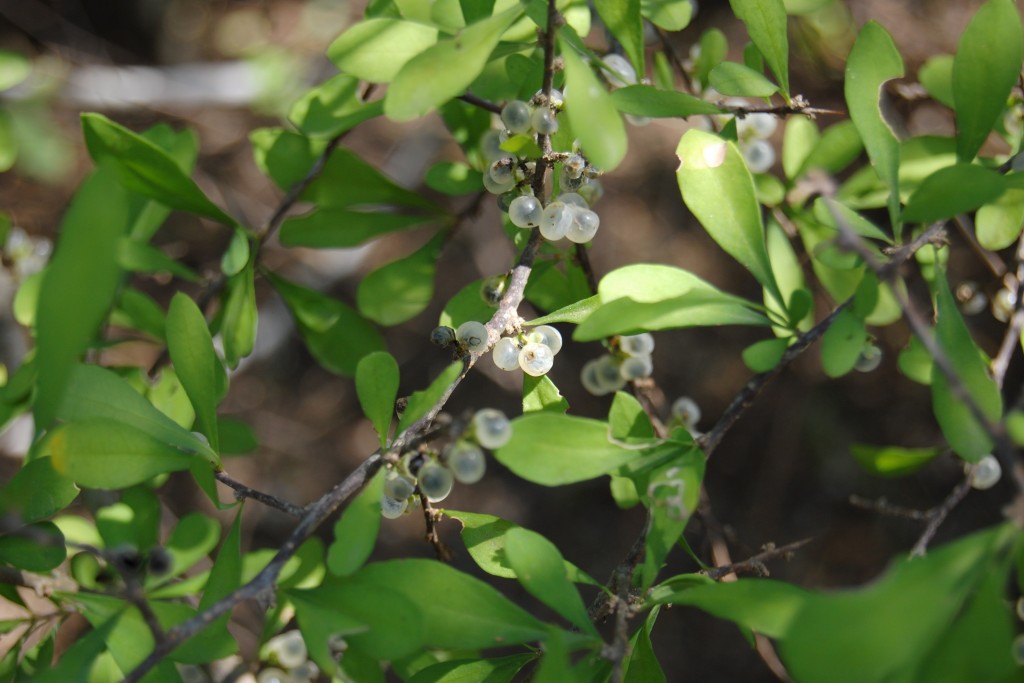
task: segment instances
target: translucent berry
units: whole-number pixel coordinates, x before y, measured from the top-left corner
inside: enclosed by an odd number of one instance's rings
[[[386,496],[382,496],[381,501],[381,513],[384,518],[391,519],[395,519],[403,515],[408,506],[408,498],[397,499]]]
[[[402,500],[407,498],[413,494],[415,489],[415,482],[410,478],[397,472],[391,471],[385,480],[383,491],[383,495],[397,500]]]
[[[864,347],[854,365],[855,370],[866,373],[874,370],[880,365],[883,355],[882,350],[877,346],[870,343]]]
[[[619,347],[622,352],[630,356],[648,356],[654,351],[654,340],[652,335],[648,333],[642,333],[635,335],[624,335],[619,338]]]
[[[578,194],[590,205],[594,204],[604,196],[604,191],[603,186],[598,180],[591,180],[579,188]]]
[[[650,377],[653,371],[653,364],[650,356],[632,356],[624,360],[619,367],[619,371],[622,378],[627,381],[631,381],[642,378]]]
[[[508,152],[500,148],[501,142],[499,138],[500,134],[498,130],[490,129],[483,134],[480,139],[480,150],[483,157],[489,161],[493,161],[509,155]]]
[[[573,222],[573,213],[565,203],[557,201],[549,204],[543,211],[539,228],[541,235],[546,239],[552,241],[557,241],[565,236]]]
[[[483,174],[483,184],[486,190],[491,194],[502,195],[508,192],[514,188],[516,184],[516,180],[511,173],[505,181],[501,182],[496,181],[489,171]],[[495,164],[501,164],[500,160],[495,162]]]
[[[259,672],[256,678],[257,683],[294,683],[294,681],[288,673],[276,667],[269,667]]]
[[[754,173],[763,173],[768,171],[774,165],[776,158],[774,148],[766,140],[755,139],[742,146],[742,152],[750,171]]]
[[[585,364],[581,371],[581,384],[588,393],[599,396],[608,393],[598,377],[598,365],[599,359],[593,359]]]
[[[558,201],[570,206],[574,206],[586,209],[588,209],[589,205],[583,197],[576,193],[563,193],[558,196]]]
[[[544,135],[551,135],[557,132],[559,125],[556,117],[553,111],[547,107],[540,107],[533,111],[531,118],[531,123],[532,127],[535,131]]]
[[[445,347],[449,346],[456,341],[456,331],[450,327],[444,326],[440,326],[431,331],[430,340],[432,343],[441,347]]]
[[[576,179],[581,177],[586,167],[586,161],[581,155],[572,155],[565,160],[564,167],[566,174],[569,178]]]
[[[547,345],[535,342],[528,342],[521,350],[519,356],[519,364],[524,372],[532,376],[540,376],[545,374],[550,370],[553,365],[554,354]]]
[[[619,369],[620,365],[619,361],[615,358],[609,355],[605,355],[595,360],[594,377],[603,394],[611,393],[617,391],[625,386],[625,381],[622,377]]]
[[[498,306],[504,293],[507,282],[506,278],[502,276],[495,276],[482,281],[480,293],[484,302],[491,306]]]
[[[527,337],[531,341],[539,342],[548,346],[555,355],[559,352],[562,347],[562,337],[560,332],[555,328],[549,325],[542,325],[536,327],[531,330]]]
[[[307,647],[301,633],[297,630],[292,630],[280,634],[267,641],[266,645],[267,651],[273,655],[281,666],[291,669],[300,665],[308,659]]]
[[[574,207],[573,216],[573,221],[565,236],[572,242],[580,244],[588,242],[593,239],[600,226],[600,218],[597,213],[592,210]]]
[[[1002,288],[993,297],[991,304],[993,315],[997,320],[1004,323],[1009,321],[1013,314],[1014,308],[1016,304],[1016,294],[1008,288]]]
[[[985,456],[975,464],[965,464],[965,472],[969,477],[971,486],[976,489],[983,490],[991,488],[998,482],[1001,477],[1001,467],[997,458],[994,455],[990,454]]]
[[[445,499],[451,492],[454,482],[452,471],[432,460],[425,463],[417,473],[417,480],[421,493],[431,502],[439,502]]]
[[[610,85],[614,87],[623,87],[637,83],[637,74],[631,63],[624,56],[612,53],[604,56],[601,61],[603,62],[601,70],[607,79]]]
[[[478,411],[474,414],[473,421],[474,433],[479,444],[484,447],[493,450],[503,446],[510,440],[512,433],[511,424],[505,414],[498,409],[486,408]]]
[[[510,158],[503,158],[493,162],[489,168],[487,173],[495,183],[502,185],[515,182],[515,177],[513,165],[513,160]]]
[[[451,470],[456,480],[464,484],[472,484],[477,482],[484,476],[486,469],[486,458],[480,447],[464,441],[456,441],[445,450],[444,457],[446,466]]]
[[[496,203],[501,212],[507,213],[512,202],[520,195],[517,192],[511,191],[498,195]]]
[[[512,371],[519,368],[519,359],[520,347],[517,341],[511,337],[505,337],[498,340],[492,351],[492,358],[496,366],[501,369],[507,371]]]
[[[985,309],[988,304],[988,300],[985,294],[981,291],[976,283],[972,281],[965,281],[956,288],[955,295],[957,300],[960,304],[962,312],[966,315],[975,315],[980,313]]]
[[[505,105],[501,112],[501,119],[507,129],[513,133],[518,134],[526,133],[530,130],[531,124],[531,109],[527,103],[519,100],[512,100]]]
[[[473,353],[483,352],[487,347],[488,341],[488,334],[485,326],[481,322],[471,320],[464,323],[457,328],[456,333],[456,339],[465,346],[467,350]]]
[[[679,398],[672,404],[671,411],[672,416],[681,421],[687,428],[695,428],[700,419],[701,413],[699,406],[692,398],[683,396]]]
[[[318,666],[311,660],[306,661],[297,667],[293,667],[289,673],[296,683],[312,683],[319,678],[320,671]]]
[[[748,122],[749,129],[756,137],[764,139],[768,138],[776,131],[778,124],[778,120],[774,115],[765,113],[755,113],[747,116],[744,120]]]
[[[522,228],[530,228],[537,227],[540,223],[543,212],[543,209],[539,201],[534,197],[530,195],[521,195],[511,202],[508,213],[510,221],[516,226]]]

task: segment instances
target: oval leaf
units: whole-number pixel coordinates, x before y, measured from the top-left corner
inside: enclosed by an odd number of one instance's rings
[[[588,65],[584,63],[573,45],[566,40],[561,40],[560,45],[565,67],[566,90],[565,97],[565,110],[572,130],[579,140],[584,153],[591,162],[605,171],[612,171],[625,156],[627,145],[625,126],[608,91]]]
[[[370,273],[360,282],[357,291],[357,301],[360,312],[368,318],[382,325],[391,326],[407,321],[422,312],[430,302],[433,295],[437,260],[447,233],[442,231],[423,247],[407,257],[385,265]]]
[[[339,69],[360,79],[371,82],[384,83],[391,81],[409,60],[437,43],[437,29],[424,24],[389,18],[371,18],[353,25],[332,42],[327,51],[327,56]]]
[[[784,95],[788,98],[789,88],[787,23],[786,10],[782,0],[730,0],[734,13],[746,26],[751,40],[761,53],[778,80]]]
[[[727,61],[719,64],[712,69],[709,75],[710,85],[722,94],[733,96],[766,98],[778,91],[779,87],[770,81],[762,74],[742,64]]]
[[[206,436],[214,450],[219,452],[219,439],[217,426],[216,409],[218,402],[218,389],[223,383],[223,369],[216,355],[205,317],[192,299],[179,291],[172,300],[167,317],[167,338],[168,350],[179,379],[195,410],[197,430]]]
[[[998,199],[1007,188],[1003,175],[993,170],[980,166],[969,164],[958,164],[939,170],[928,176],[913,193],[908,200],[902,219],[907,222],[932,222],[953,217],[960,213],[968,212]]]
[[[399,383],[399,370],[397,362],[389,353],[380,351],[369,354],[360,360],[356,368],[355,378],[357,395],[364,413],[374,426],[379,436],[381,445],[385,445],[392,419]]]

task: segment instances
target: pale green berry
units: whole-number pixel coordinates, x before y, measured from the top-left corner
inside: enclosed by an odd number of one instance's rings
[[[622,377],[620,371],[620,364],[619,360],[610,355],[605,355],[596,360],[594,373],[597,383],[602,389],[602,393],[611,393],[623,388],[626,382]]]
[[[519,369],[519,357],[520,347],[517,341],[511,337],[505,337],[497,341],[492,351],[492,358],[496,366],[501,369],[507,371],[511,371]]]
[[[573,221],[573,213],[565,203],[557,201],[551,203],[544,209],[540,223],[539,229],[542,236],[549,241],[556,241],[563,238],[566,234],[571,226]]]
[[[569,192],[571,193],[561,193],[558,198],[558,201],[570,206],[576,206],[584,209],[588,209],[589,205],[583,197],[579,194]]]
[[[1016,302],[1016,293],[1008,288],[1001,288],[995,295],[992,300],[992,308],[993,316],[999,321],[1004,323],[1009,321],[1013,313]]]
[[[701,411],[699,406],[692,398],[683,396],[677,399],[672,405],[671,410],[672,416],[680,421],[688,428],[695,428],[699,421],[701,416]]]
[[[623,87],[637,83],[637,74],[631,63],[620,54],[606,54],[602,59],[601,71],[609,82],[613,87]]]
[[[432,460],[422,465],[417,474],[417,480],[420,491],[430,502],[439,502],[445,499],[450,493],[453,487],[453,474],[449,469]]]
[[[512,100],[505,105],[501,112],[501,119],[508,131],[517,134],[527,133],[530,129],[531,125],[531,109],[527,103],[519,100]]]
[[[480,150],[483,157],[489,161],[493,161],[510,156],[508,152],[500,148],[501,143],[499,130],[489,129],[480,137]]]
[[[855,370],[866,373],[875,370],[881,363],[883,354],[881,349],[877,346],[869,343],[864,347],[854,365]]]
[[[753,135],[759,138],[765,139],[771,136],[776,131],[778,124],[778,120],[774,115],[765,113],[755,113],[747,116],[744,120],[748,122],[748,126]]]
[[[543,325],[533,328],[527,336],[528,340],[544,344],[551,348],[552,354],[557,355],[562,347],[562,337],[560,332],[555,328],[549,325]]]
[[[551,350],[547,345],[535,342],[528,342],[521,350],[519,356],[519,364],[524,372],[532,376],[540,376],[545,374],[552,368],[554,355]]]
[[[407,498],[413,494],[415,489],[415,481],[405,475],[392,471],[386,477],[383,489],[383,495],[396,500],[402,500]]]
[[[280,634],[267,641],[266,645],[267,651],[276,657],[277,663],[288,669],[296,667],[308,660],[308,651],[304,640],[300,632],[296,630],[292,630]]]
[[[997,458],[993,454],[988,454],[976,463],[965,465],[965,472],[968,476],[972,487],[978,490],[985,490],[991,488],[998,482],[1001,477],[1001,466]]]
[[[516,226],[522,228],[530,228],[537,227],[540,223],[543,212],[543,209],[538,199],[530,195],[521,195],[511,202],[508,213],[510,221]]]
[[[573,154],[564,161],[564,169],[568,177],[572,179],[577,179],[581,177],[586,167],[586,161],[582,156]]]
[[[597,213],[591,210],[574,207],[573,216],[573,221],[566,234],[567,238],[574,243],[581,244],[591,241],[594,237],[600,226],[600,218]]]
[[[510,183],[514,184],[515,180],[514,165],[512,158],[505,158],[494,161],[489,168],[487,174],[493,182],[499,185],[506,185]]]
[[[597,396],[604,395],[608,392],[604,384],[602,384],[598,376],[599,368],[599,359],[594,359],[585,363],[581,371],[581,384],[587,392]]]
[[[520,195],[517,192],[511,191],[499,195],[496,199],[496,203],[500,211],[504,213],[507,213],[512,202]]]
[[[631,381],[642,378],[650,377],[653,371],[653,364],[650,356],[633,356],[623,360],[619,367],[619,371],[622,378],[627,381]]]
[[[630,356],[649,356],[653,352],[655,344],[653,336],[647,332],[635,335],[628,335],[620,336],[619,341],[619,347],[622,352]]]
[[[444,453],[445,464],[451,471],[456,480],[464,484],[474,484],[482,479],[486,470],[486,458],[480,447],[464,441],[458,441],[447,448]]]
[[[591,180],[579,188],[578,193],[588,205],[593,205],[603,197],[604,193],[603,185],[598,180]]]
[[[290,670],[290,674],[296,683],[312,683],[318,679],[320,672],[319,668],[312,660],[309,660]]]
[[[384,518],[391,519],[395,519],[403,515],[408,506],[408,498],[397,499],[386,496],[382,496],[381,501],[381,513]]]
[[[508,178],[502,182],[496,181],[489,172],[483,174],[483,184],[486,190],[491,194],[500,195],[507,193],[515,187],[516,181],[514,177],[510,174]],[[499,159],[496,164],[501,163]]]
[[[260,671],[256,678],[257,683],[295,683],[293,678],[287,672],[275,667],[270,667]]]
[[[537,132],[544,135],[551,135],[557,132],[559,125],[555,114],[547,107],[539,107],[533,113],[531,117],[531,124],[533,129]]]
[[[510,440],[512,433],[511,424],[506,415],[498,409],[486,408],[477,411],[474,415],[473,420],[474,434],[478,443],[483,447],[493,450],[503,446]]]
[[[764,173],[771,169],[775,162],[776,156],[774,149],[766,140],[755,139],[743,145],[741,149],[743,155],[749,169],[753,173]]]
[[[456,333],[456,339],[469,351],[473,353],[478,353],[483,351],[487,348],[488,340],[488,333],[485,326],[480,322],[471,320],[464,323],[457,328]]]

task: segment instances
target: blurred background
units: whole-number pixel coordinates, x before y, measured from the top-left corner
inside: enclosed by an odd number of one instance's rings
[[[0,70],[26,68],[29,78],[0,95],[0,207],[13,224],[0,288],[2,360],[12,371],[32,343],[11,312],[12,295],[29,266],[11,266],[16,248],[44,263],[69,199],[91,165],[81,140],[78,113],[96,110],[137,131],[159,122],[196,129],[201,144],[196,180],[213,200],[253,227],[265,223],[282,195],[256,168],[248,135],[258,127],[281,125],[287,108],[304,90],[336,72],[322,53],[331,40],[360,16],[364,3],[320,0],[0,0],[0,49],[25,58],[0,62]],[[895,357],[909,337],[903,325],[873,331],[885,355],[878,370],[829,381],[814,348],[773,384],[728,435],[709,462],[706,484],[715,519],[736,561],[757,553],[764,544],[814,539],[789,561],[770,564],[771,575],[814,589],[855,585],[876,577],[895,554],[908,551],[922,529],[916,522],[866,512],[848,503],[854,494],[923,509],[938,504],[962,477],[961,467],[948,455],[904,479],[879,479],[863,472],[848,451],[851,443],[929,447],[942,442],[930,410],[930,391],[897,373]],[[359,409],[351,380],[328,373],[306,351],[288,313],[267,285],[259,282],[260,317],[256,351],[236,372],[221,412],[250,423],[261,441],[258,450],[225,463],[233,477],[302,505],[319,496],[376,448],[376,437]],[[757,299],[757,284],[707,237],[681,202],[674,174],[676,144],[687,123],[661,120],[630,128],[630,153],[621,167],[602,179],[606,194],[597,206],[604,226],[590,252],[598,277],[621,264],[641,262],[669,263],[689,269],[724,290]],[[909,85],[927,57],[955,51],[958,36],[980,3],[966,0],[863,0],[825,3],[820,10],[791,19],[793,85],[817,107],[843,110],[842,65],[860,23],[875,18],[892,33],[905,58]],[[619,511],[603,480],[552,490],[520,481],[491,460],[488,476],[475,486],[458,486],[443,506],[498,515],[545,534],[577,565],[602,581],[623,556],[645,523],[641,510]],[[427,340],[446,301],[470,281],[506,271],[514,255],[500,228],[498,209],[488,197],[482,211],[450,241],[440,259],[434,304],[410,322],[384,331],[389,349],[401,363],[401,396],[424,387],[451,359]],[[667,402],[687,394],[702,407],[701,429],[708,429],[752,374],[739,359],[743,348],[764,337],[759,330],[724,328],[656,333],[655,379]],[[670,681],[767,681],[775,678],[734,628],[688,608],[664,610],[653,641]],[[270,268],[353,304],[359,279],[376,267],[421,247],[429,234],[393,234],[359,249],[314,251],[271,246],[266,256]],[[421,190],[424,171],[437,160],[462,158],[438,118],[398,125],[379,118],[360,126],[343,142],[404,186]],[[155,238],[162,249],[203,273],[214,273],[230,236],[226,228],[175,212]],[[453,396],[450,412],[488,405],[519,414],[519,373],[502,373],[485,359]],[[573,414],[604,417],[611,400],[587,395],[577,381],[583,363],[601,354],[599,344],[567,343],[550,375],[568,399]],[[986,492],[972,492],[941,529],[937,543],[996,522],[1009,496],[1008,482]],[[724,30],[730,41],[730,58],[738,59],[747,37],[725,3],[706,0],[692,25],[672,39],[683,56],[709,26]],[[433,557],[419,514],[384,523],[375,557]],[[897,106],[910,135],[954,132],[948,109],[911,95]],[[251,548],[275,545],[291,527],[291,518],[249,503],[245,545]],[[957,234],[952,234],[952,276],[993,293],[1000,285]],[[0,437],[3,481],[14,471],[31,435],[31,425],[16,419]],[[168,517],[209,506],[186,477],[164,488]],[[983,349],[995,354],[1005,328],[986,309],[968,321]],[[104,353],[104,363],[148,366],[159,349],[127,342]],[[255,614],[241,609],[237,632],[246,655],[256,649],[259,624]],[[178,287],[195,294],[195,286],[153,277],[139,285],[164,303]],[[706,519],[696,518],[685,534],[695,552],[710,562]],[[459,567],[473,571],[452,521],[440,527]],[[696,569],[682,551],[676,551],[664,576]],[[1007,385],[1015,396],[1021,378],[1019,357],[1012,363]],[[535,604],[510,581],[499,586],[523,605]],[[819,318],[834,304],[818,291]],[[597,28],[587,41],[597,48],[606,42]],[[911,295],[926,295],[919,279],[911,278]],[[771,140],[780,149],[782,125]],[[442,199],[458,212],[460,200]]]

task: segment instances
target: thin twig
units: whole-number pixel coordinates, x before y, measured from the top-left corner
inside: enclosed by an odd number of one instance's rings
[[[214,476],[219,481],[234,490],[236,500],[251,499],[278,510],[297,518],[301,518],[304,512],[304,508],[270,494],[252,488],[235,480],[224,471],[217,471]]]
[[[1016,294],[1013,313],[998,352],[992,361],[991,366],[994,378],[998,386],[1002,388],[1010,361],[1017,349],[1021,339],[1022,330],[1024,330],[1024,233],[1018,241],[1016,258],[1017,262],[1016,275]]]
[[[452,554],[450,550],[440,537],[437,528],[438,514],[424,494],[420,491],[419,496],[423,511],[426,530],[425,539],[433,546],[437,559],[442,562],[447,563],[451,562],[452,558]]]
[[[812,538],[807,538],[779,547],[769,544],[765,546],[763,551],[745,560],[738,562],[713,568],[703,573],[717,581],[730,574],[737,574],[742,572],[755,573],[761,576],[767,576],[768,574],[764,564],[775,559],[784,559],[788,561],[796,550],[811,542]]]
[[[924,530],[912,549],[910,555],[912,557],[919,557],[925,554],[928,546],[939,528],[949,514],[971,490],[970,477],[965,477],[951,492],[940,505],[928,511],[928,521]]]
[[[967,216],[962,214],[954,217],[953,222],[961,236],[968,245],[973,253],[988,269],[996,278],[1002,277],[1007,271],[1007,266],[996,254],[982,247],[975,236],[975,232],[969,224],[970,220]]]
[[[467,92],[467,93],[457,98],[467,103],[487,111],[500,115],[502,111],[502,107],[495,103],[489,101]]]
[[[929,519],[930,510],[920,510],[897,505],[890,503],[885,497],[874,500],[855,495],[851,495],[848,500],[850,504],[857,508],[877,513],[886,516],[903,518],[918,521],[924,521]]]

